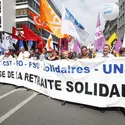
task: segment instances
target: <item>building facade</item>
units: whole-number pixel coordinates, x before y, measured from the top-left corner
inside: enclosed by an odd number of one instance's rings
[[[5,31],[11,33],[12,31],[12,26],[15,26],[15,0],[0,0],[0,31]]]
[[[118,19],[116,19],[112,21],[106,21],[104,30],[103,31],[105,39],[108,40],[111,35],[115,32],[118,34],[118,27],[117,22],[118,24]]]
[[[118,35],[121,40],[125,39],[124,38],[125,28],[125,0],[119,0],[119,7],[120,11],[118,19]]]
[[[109,37],[110,36],[115,32],[116,32],[119,38],[123,41],[125,32],[125,0],[119,0],[118,2],[119,8],[120,12],[119,10],[119,15],[117,19],[112,21],[107,21],[105,24],[104,35],[107,40]]]
[[[40,31],[37,30],[34,22],[28,12],[28,10],[30,10],[36,14],[40,16],[40,0],[16,0],[16,21],[15,19],[16,24],[16,28],[20,29],[21,31],[22,29],[22,24],[25,24],[26,25],[36,33],[40,35],[41,35],[41,33],[43,38],[46,42],[48,38],[50,34],[51,33],[43,29],[38,30]],[[60,16],[60,12],[59,11],[56,7],[53,1],[52,0],[48,0],[48,2],[50,5],[54,10],[57,14],[59,16]],[[53,39],[54,43],[54,48],[58,46],[57,45],[58,38],[52,34]]]
[[[40,15],[40,0],[0,0],[0,31],[3,32],[3,31],[11,33],[12,31],[12,26],[15,26],[17,29],[22,30],[22,24],[24,24],[34,31],[36,33],[40,35],[41,35],[41,33],[43,38],[46,42],[48,38],[50,34],[51,33],[45,30],[41,29],[39,31],[37,30],[34,22],[28,12],[28,10],[30,10],[35,13],[35,14]],[[47,0],[50,5],[57,14],[60,18],[61,16],[60,12],[52,0]],[[58,38],[52,34],[53,39],[54,43],[54,47],[58,46],[57,45]]]

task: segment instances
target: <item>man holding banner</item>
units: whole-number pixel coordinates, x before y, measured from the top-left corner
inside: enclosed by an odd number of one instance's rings
[[[95,57],[99,57],[110,58],[115,56],[111,54],[110,51],[110,46],[107,44],[106,43],[103,47],[103,53],[102,54],[98,56],[98,55]]]
[[[23,46],[20,48],[21,52],[19,54],[18,59],[24,59],[29,58],[30,54],[27,50],[26,52],[25,49]]]

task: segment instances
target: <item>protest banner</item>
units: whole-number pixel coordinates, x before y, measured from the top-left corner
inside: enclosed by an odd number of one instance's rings
[[[72,102],[89,105],[91,106],[102,107],[125,107],[125,58],[119,58],[121,57],[117,58],[103,59],[104,58],[95,59],[89,60],[91,59],[80,60],[80,59],[76,61],[72,60],[67,60],[49,61],[45,60],[41,62],[40,61],[26,60],[2,60],[0,63],[1,67],[0,74],[0,82],[8,83],[11,84],[19,86],[23,86],[41,93],[56,99]]]

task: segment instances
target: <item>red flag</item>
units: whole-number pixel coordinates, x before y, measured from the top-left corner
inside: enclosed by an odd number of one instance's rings
[[[63,39],[59,39],[58,43],[60,52],[62,53],[64,51],[68,51],[68,40],[65,38],[61,38]]]
[[[37,46],[37,48],[38,48],[41,53],[42,51],[42,47],[43,49],[46,45],[46,42],[45,44],[44,40],[41,41],[40,40]]]
[[[12,38],[14,38],[20,40],[25,40],[25,38],[24,34],[19,31],[19,30],[14,27],[12,27]]]
[[[41,17],[32,12],[33,11],[28,10],[29,13],[34,21],[35,24],[38,30],[39,29],[41,28],[51,32],[50,28],[48,27],[47,23],[41,21]]]
[[[22,25],[22,26],[24,33],[25,38],[28,42],[28,40],[37,41],[42,41],[43,39],[39,36],[33,32],[33,31],[23,24]]]

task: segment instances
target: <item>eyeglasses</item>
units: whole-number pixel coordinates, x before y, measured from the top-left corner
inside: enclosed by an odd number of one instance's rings
[[[86,52],[88,50],[82,50],[82,52]]]

